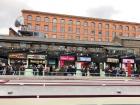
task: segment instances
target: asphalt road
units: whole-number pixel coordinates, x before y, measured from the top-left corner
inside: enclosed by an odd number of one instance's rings
[[[64,95],[62,96],[69,95],[140,95],[140,80],[104,80],[100,80],[96,79],[98,80],[11,80],[5,83],[1,83],[0,86],[0,96],[11,96],[34,95],[39,95],[37,96],[46,95],[51,96],[60,95]]]

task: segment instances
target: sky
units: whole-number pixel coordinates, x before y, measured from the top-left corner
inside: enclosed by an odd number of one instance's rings
[[[21,10],[23,9],[27,9],[31,10],[47,12],[64,14],[80,16],[83,16],[97,18],[110,19],[124,21],[135,22],[140,23],[140,12],[139,14],[140,6],[140,0],[0,0],[0,34],[8,34],[8,31],[9,27],[15,28],[14,25],[14,23],[17,17],[21,16]]]

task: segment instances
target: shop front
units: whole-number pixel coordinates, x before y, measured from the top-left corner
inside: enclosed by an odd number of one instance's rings
[[[34,54],[31,54],[27,55],[28,62],[28,66],[31,67],[34,65],[36,66],[41,65],[45,66],[46,62],[46,58],[45,60],[46,56],[47,55],[40,55]]]
[[[18,65],[20,66],[23,65],[27,66],[27,57],[26,53],[10,53],[8,57],[8,64],[13,65],[19,66]]]
[[[106,61],[106,65],[110,68],[115,67],[115,68],[120,66],[119,63],[119,59],[117,58],[107,58]]]
[[[84,57],[77,57],[76,66],[77,69],[88,68],[90,66],[91,62],[91,57],[86,57],[88,56]]]
[[[135,64],[135,63],[134,59],[122,59],[122,69],[125,70],[126,74],[126,75],[130,77],[131,75],[134,71],[135,67],[134,68]]]
[[[60,65],[60,67],[68,66],[73,65],[75,65],[75,56],[63,55],[64,56],[60,56],[60,61],[59,59]]]

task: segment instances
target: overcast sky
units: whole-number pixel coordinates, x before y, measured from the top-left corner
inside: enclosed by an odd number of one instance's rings
[[[8,29],[9,27],[13,27],[14,29],[14,22],[17,17],[21,16],[21,10],[24,9],[29,9],[38,11],[49,12],[64,14],[73,15],[83,16],[87,16],[97,18],[101,18],[118,20],[125,21],[136,22],[140,23],[140,12],[139,14],[140,7],[140,0],[0,0],[0,34],[8,34]]]

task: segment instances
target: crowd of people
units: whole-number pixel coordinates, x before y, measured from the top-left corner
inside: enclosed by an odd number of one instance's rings
[[[41,64],[39,65],[30,65],[30,67],[28,67],[32,70],[32,74],[35,76],[39,76],[38,75],[40,76],[55,75],[59,76],[57,75],[68,76],[72,76],[76,75],[77,71],[80,71],[81,72],[81,76],[100,76],[100,71],[101,71],[98,66],[88,65],[90,66],[83,66],[80,70],[76,69],[75,65],[67,65],[58,69],[58,68],[56,69],[51,66],[45,67],[45,66]],[[23,64],[21,65],[14,65],[14,64],[12,65],[0,63],[0,75],[24,75],[26,70],[25,66]],[[104,70],[102,70],[105,74],[105,76],[127,76],[127,72],[123,68],[117,67],[112,67],[106,66]],[[135,76],[139,76],[140,73],[137,71],[132,70],[132,75]]]

